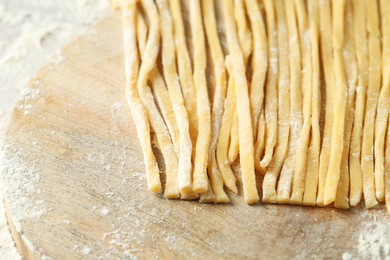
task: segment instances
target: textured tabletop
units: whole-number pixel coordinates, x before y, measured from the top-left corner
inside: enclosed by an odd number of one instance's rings
[[[89,25],[105,15],[108,11],[108,0],[74,0],[57,1],[35,0],[0,0],[0,123],[0,128],[2,129],[9,113],[13,108],[22,88],[49,59],[59,58],[61,48],[82,31],[88,29]],[[20,259],[8,228],[4,212],[2,187],[0,184],[0,259]]]

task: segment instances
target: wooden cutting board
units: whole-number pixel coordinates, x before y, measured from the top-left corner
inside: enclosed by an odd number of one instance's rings
[[[232,202],[226,205],[204,204],[188,201],[170,201],[147,192],[142,155],[132,118],[124,96],[124,82],[121,25],[119,14],[113,14],[88,31],[65,48],[62,54],[49,62],[27,86],[12,114],[6,131],[1,150],[1,161],[5,195],[6,211],[17,246],[26,258],[37,259],[47,256],[56,259],[115,259],[119,258],[144,259],[160,258],[165,259],[201,258],[214,259],[224,258],[277,259],[317,257],[330,258],[367,257],[386,254],[385,244],[390,242],[389,218],[383,207],[368,211],[360,207],[349,210],[338,210],[331,208],[313,208],[296,206],[259,204],[251,206],[245,204],[241,195],[229,194]],[[364,248],[375,244],[379,247]]]

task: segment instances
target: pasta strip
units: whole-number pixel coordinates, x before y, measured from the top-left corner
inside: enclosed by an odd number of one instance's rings
[[[389,214],[390,212],[390,127],[388,124],[386,140],[385,158],[385,186],[386,184],[385,191],[385,199],[386,207]],[[390,120],[388,123],[390,124]]]
[[[234,163],[235,159],[236,160],[239,153],[239,143],[238,124],[238,118],[236,108],[233,109],[235,109],[234,113],[233,118],[231,129],[230,138],[230,144],[228,154],[228,156],[230,164]]]
[[[154,68],[150,73],[149,79],[151,83],[159,108],[169,131],[177,156],[179,155],[179,131],[177,127],[176,120],[172,108],[172,106],[169,100],[169,96],[164,80],[161,75],[158,69]],[[137,18],[137,31],[138,45],[140,53],[141,58],[142,58],[146,45],[148,30],[146,23],[140,13],[138,13]]]
[[[205,70],[206,70],[206,58],[205,41],[202,18],[200,3],[198,0],[190,0],[190,16],[192,36],[194,51],[194,82],[196,90],[198,121],[198,126],[203,131],[199,131],[197,136],[195,156],[193,179],[194,190],[199,193],[207,191],[208,186],[207,168],[208,160],[208,154],[211,132],[211,128],[210,105],[207,86]]]
[[[345,67],[342,54],[343,53],[344,39],[344,13],[346,2],[346,0],[334,0],[332,3],[332,14],[333,22],[332,20],[333,30],[332,38],[334,61],[335,83],[335,100],[333,109],[334,117],[332,129],[332,135],[330,157],[329,165],[324,190],[324,205],[327,205],[333,202],[336,198],[337,189],[340,178],[341,158],[344,145],[343,144],[343,139],[345,124],[345,112],[348,93],[347,92],[347,84],[345,72]]]
[[[246,65],[252,52],[253,41],[252,40],[252,33],[249,27],[246,17],[246,13],[245,2],[241,0],[234,0],[234,15],[237,26],[239,44],[241,48],[242,54],[244,58],[244,63],[246,67]]]
[[[352,126],[353,124],[353,118],[355,107],[355,99],[357,76],[357,67],[355,57],[355,49],[353,31],[348,29],[353,27],[353,17],[351,3],[348,1],[346,8],[346,22],[344,32],[345,30],[345,42],[343,54],[345,63],[347,65],[345,69],[348,83],[348,93],[345,117],[344,142],[340,170],[340,178],[334,204],[335,208],[341,208],[345,209],[349,208],[349,198],[350,176],[348,160],[350,147]]]
[[[362,172],[360,160],[361,156],[361,150],[362,134],[365,111],[365,107],[367,88],[368,52],[367,47],[366,14],[364,5],[364,1],[358,0],[353,0],[354,24],[354,33],[356,57],[358,68],[358,85],[356,89],[356,96],[354,120],[349,158],[350,178],[350,191],[349,200],[351,206],[355,206],[361,201],[363,183],[362,176]]]
[[[382,58],[382,72],[383,81],[378,103],[375,133],[375,176],[376,196],[379,202],[383,202],[385,195],[384,172],[384,156],[385,146],[384,148],[386,134],[387,122],[389,114],[390,104],[390,47],[389,38],[390,33],[388,13],[390,10],[390,4],[386,1],[381,0],[381,6],[382,27],[382,51],[383,49]]]
[[[277,190],[277,203],[287,203],[290,199],[291,185],[294,172],[294,165],[295,157],[299,142],[299,138],[302,127],[302,101],[301,78],[301,60],[300,47],[297,28],[295,12],[293,2],[289,0],[285,0],[286,19],[288,27],[289,45],[289,56],[290,78],[290,141],[288,153],[280,174]]]
[[[318,29],[319,18],[318,1],[309,1],[307,4],[309,15],[310,32],[311,46],[312,79],[312,105],[311,128],[311,138],[307,157],[306,174],[303,198],[303,205],[310,206],[316,206],[316,196],[318,184],[319,163],[320,147],[320,128],[319,123],[320,117],[321,101],[320,78],[320,67],[319,44],[319,34]]]
[[[169,99],[169,94],[165,83],[163,78],[158,69],[154,68],[150,74],[149,79],[153,88],[158,105],[162,115],[170,133],[177,157],[179,156],[180,148],[180,135],[175,116],[173,112],[172,106]]]
[[[366,23],[368,34],[368,58],[369,63],[368,72],[368,84],[365,115],[363,132],[362,153],[361,163],[363,178],[363,191],[366,209],[376,206],[378,203],[375,196],[374,163],[373,152],[374,138],[375,116],[378,100],[378,96],[380,89],[380,55],[381,55],[379,38],[380,34],[379,29],[379,22],[377,1],[366,0],[365,10],[367,11],[367,23]]]
[[[278,95],[277,91],[278,87],[277,85],[278,75],[278,50],[277,45],[278,43],[276,22],[274,0],[264,0],[267,25],[268,37],[268,49],[269,65],[267,79],[265,87],[266,91],[265,100],[265,108],[266,130],[266,140],[264,156],[260,163],[262,168],[266,168],[271,161],[276,143],[277,138],[278,106]]]
[[[169,131],[177,156],[179,155],[179,130],[178,130],[175,117],[173,113],[172,106],[169,100],[169,95],[164,81],[158,69],[154,68],[149,75],[149,79],[156,97],[157,103]],[[147,36],[148,31],[147,26],[142,16],[138,12],[137,19],[137,31],[138,45],[141,58],[146,46]]]
[[[216,197],[213,192],[210,182],[209,182],[207,191],[203,193],[200,194],[199,202],[208,203],[217,202],[216,199]]]
[[[252,65],[252,77],[250,87],[250,99],[252,123],[254,138],[257,138],[259,116],[263,109],[264,95],[264,84],[265,82],[268,64],[268,57],[267,36],[263,18],[258,4],[256,0],[246,0],[245,3],[252,31],[253,39],[253,50],[251,67]],[[255,162],[259,165],[260,158],[255,156]]]
[[[146,46],[147,42],[148,34],[148,29],[145,21],[141,14],[140,12],[136,13],[137,19],[136,18],[137,26],[137,32],[138,48],[140,55],[141,60],[142,60],[143,54],[145,51]]]
[[[180,199],[183,200],[194,200],[199,198],[200,197],[198,193],[192,192],[191,192],[187,194],[181,194],[181,195]],[[205,201],[201,201],[200,200],[198,201],[203,202]]]
[[[239,133],[239,140],[240,158],[243,186],[245,202],[251,204],[258,202],[259,198],[256,185],[256,181],[254,169],[253,136],[251,122],[250,109],[247,80],[245,74],[244,62],[240,48],[237,39],[233,17],[233,5],[232,0],[227,0],[223,6],[223,15],[226,28],[225,27],[229,50],[232,56],[233,71],[235,82],[235,89],[237,110],[241,112],[238,113]]]
[[[183,22],[180,0],[169,0],[169,3],[172,17],[174,38],[174,42],[176,47],[177,57],[177,63],[180,80],[182,94],[189,121],[189,127],[190,135],[193,147],[195,147],[197,138],[198,130],[198,124],[196,98],[196,91],[192,75],[191,61],[187,47],[186,42],[185,30]],[[193,160],[195,155],[195,148],[193,154]]]
[[[307,13],[305,9],[305,4],[303,0],[295,0],[295,6],[297,14],[299,27],[299,36],[301,44],[300,43],[302,58],[302,71],[301,90],[303,94],[303,125],[302,127],[294,165],[294,174],[292,186],[292,192],[290,200],[290,203],[295,204],[301,204],[302,202],[305,184],[306,167],[308,150],[310,136],[311,124],[312,96],[312,77],[311,54],[311,49],[310,36]]]
[[[139,61],[138,60],[135,26],[136,26],[136,5],[135,1],[128,1],[122,5],[123,34],[124,38],[125,60],[126,92],[126,97],[132,113],[136,128],[138,137],[140,141],[143,154],[147,180],[149,190],[156,193],[161,192],[161,184],[157,162],[152,149],[150,137],[150,130],[146,112],[137,92],[137,82]]]
[[[288,150],[290,129],[289,125],[290,119],[290,102],[289,79],[288,48],[287,30],[286,25],[284,5],[282,0],[278,0],[274,3],[276,4],[278,39],[279,70],[278,79],[278,128],[279,126],[276,146],[274,156],[267,168],[263,182],[263,196],[262,198],[263,202],[271,203],[275,203],[277,198],[276,189],[277,180]]]
[[[203,0],[202,5],[205,29],[207,37],[208,44],[211,50],[211,56],[214,67],[214,73],[216,81],[211,119],[212,131],[209,153],[209,172],[212,176],[214,186],[221,187],[223,190],[223,183],[233,192],[237,194],[236,179],[229,165],[226,166],[227,170],[220,168],[226,164],[219,165],[217,162],[217,157],[216,150],[220,132],[222,132],[221,125],[223,120],[224,108],[224,104],[226,93],[226,71],[224,61],[224,55],[221,46],[218,34],[213,1]],[[227,137],[227,143],[225,140],[225,155],[226,155],[228,140],[228,134]],[[221,176],[223,181],[221,186]]]
[[[321,55],[326,89],[325,120],[320,158],[318,187],[317,200],[317,206],[324,206],[324,188],[329,164],[330,154],[330,148],[332,136],[334,92],[334,78],[333,65],[334,67],[331,41],[332,43],[332,24],[331,15],[330,0],[319,1],[320,19],[320,33]]]
[[[244,60],[245,69],[252,51],[252,35],[247,23],[245,11],[245,5],[244,1],[240,0],[234,0],[234,16],[236,21],[238,34],[238,38]],[[234,117],[231,130],[231,140],[229,150],[229,160],[232,164],[236,159],[239,153],[238,120],[237,111],[235,111]]]
[[[217,159],[219,168],[226,186],[235,193],[237,193],[236,179],[232,170],[230,166],[227,155],[229,140],[229,136],[232,122],[234,114],[235,101],[235,88],[234,77],[232,69],[232,64],[228,64],[228,71],[230,75],[228,83],[228,89],[227,96],[225,100],[224,108],[224,112],[222,118],[222,125],[221,130],[219,134],[217,146]],[[208,2],[207,0],[203,2]]]
[[[154,98],[150,87],[145,84],[143,85],[138,85],[138,92],[148,114],[150,124],[156,135],[158,143],[163,155],[166,168],[166,181],[164,195],[167,198],[179,198],[180,196],[177,187],[177,178],[178,162],[174,147],[167,128],[162,117],[161,116],[155,103],[154,102]],[[158,19],[156,25],[152,20],[149,40],[146,44],[145,39],[146,26],[140,14],[137,15],[137,33],[139,40],[139,48],[141,56],[145,55],[146,62],[142,63],[141,70],[142,71],[142,66],[146,66],[150,64],[154,64],[157,57],[159,46],[149,47],[150,43],[155,43],[159,37],[159,28]],[[146,15],[154,15],[158,11],[155,9],[149,9]]]
[[[176,57],[173,36],[172,20],[166,0],[158,0],[157,2],[160,13],[162,29],[161,30],[165,33],[162,33],[162,60],[164,73],[172,106],[175,114],[180,134],[180,152],[179,159],[178,182],[179,191],[183,194],[189,194],[192,190],[192,167],[191,160],[192,146],[189,131],[189,125],[187,113],[184,103],[183,97],[181,92],[180,83],[178,79],[176,64]]]
[[[256,158],[255,163],[255,170],[264,175],[265,173],[265,169],[261,166],[260,161],[261,163],[260,158],[262,158],[264,154],[265,147],[266,141],[265,143],[266,133],[266,122],[265,118],[264,111],[261,111],[260,116],[258,122],[258,129],[255,146],[254,149],[254,158]]]

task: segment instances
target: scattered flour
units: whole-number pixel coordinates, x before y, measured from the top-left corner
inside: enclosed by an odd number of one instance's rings
[[[62,64],[65,58],[59,53],[64,45],[92,23],[107,13],[109,0],[83,0],[75,1],[71,0],[57,1],[35,0],[0,0],[0,109],[0,129],[3,129],[8,115],[13,108],[22,89],[27,83],[48,60],[54,54],[50,61],[54,64]],[[17,251],[8,228],[3,205],[3,188],[0,184],[0,259],[22,259]],[[33,208],[38,209],[33,216],[38,217],[46,212],[42,205],[31,205],[31,198],[20,198],[20,204],[24,199],[26,204],[30,204],[26,211],[30,212]],[[27,93],[23,91],[21,99],[38,98],[40,93],[27,89]],[[24,181],[23,190],[30,192],[34,191],[36,181],[32,178],[31,185]],[[27,173],[34,176],[38,174],[34,170],[18,165],[19,171],[28,171]],[[27,114],[35,109],[26,102],[21,108]],[[11,168],[5,167],[8,172],[12,173]],[[19,194],[11,194],[16,198]],[[25,217],[20,214],[19,218]],[[14,225],[20,226],[19,222]]]
[[[114,102],[111,108],[111,114],[110,123],[112,127],[112,130],[115,135],[119,135],[120,134],[120,130],[118,125],[117,123],[119,118],[120,118],[124,105],[122,102]]]
[[[8,184],[4,188],[7,195],[7,200],[12,201],[9,205],[9,209],[14,218],[13,221],[17,223],[22,223],[24,220],[32,218],[39,218],[46,214],[51,209],[41,200],[35,199],[36,195],[41,193],[39,186],[43,178],[43,177],[34,164],[34,163],[29,160],[30,155],[28,153],[22,152],[16,149],[12,141],[10,141],[4,145],[4,151],[0,155],[0,160],[2,163],[0,167],[0,171],[4,180]]]
[[[104,207],[99,210],[99,215],[103,217],[106,216],[108,216],[110,214],[110,210],[106,207]]]
[[[352,255],[350,253],[346,252],[342,255],[342,260],[352,260]]]
[[[111,170],[111,166],[108,164],[107,163],[104,167],[104,170],[108,172]]]
[[[121,112],[124,107],[124,104],[121,102],[117,102],[113,103],[113,104],[111,109],[112,117],[115,118],[119,117]]]
[[[390,259],[390,224],[388,219],[376,219],[376,220],[368,222],[360,232],[358,236],[358,252],[359,256],[363,259]]]
[[[176,236],[174,236],[170,235],[169,237],[168,235],[165,239],[165,241],[172,245],[174,245],[176,241]]]
[[[4,213],[5,212],[0,212],[0,254],[3,259],[12,259],[17,260],[21,259],[21,257],[18,252],[13,242],[13,239],[11,234],[9,231],[6,218]],[[4,208],[2,197],[0,199],[0,211],[2,211]]]
[[[17,106],[18,109],[22,110],[25,115],[29,114],[36,108],[29,102],[36,99],[38,99],[41,95],[41,91],[38,89],[28,88],[24,88],[22,92],[20,97],[21,102],[22,103]],[[37,80],[38,81],[34,83],[36,84],[42,84],[42,82]]]
[[[81,254],[85,256],[86,255],[92,254],[91,253],[92,251],[90,247],[88,246],[84,246],[81,250]]]

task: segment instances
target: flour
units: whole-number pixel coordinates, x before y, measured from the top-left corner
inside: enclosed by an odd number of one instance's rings
[[[22,234],[21,238],[26,246],[29,247],[30,251],[34,251],[35,249],[32,242],[22,233],[23,222],[30,219],[38,219],[45,215],[52,208],[43,201],[36,198],[39,193],[41,193],[40,184],[44,178],[37,169],[35,164],[29,160],[30,156],[29,152],[22,152],[14,148],[15,146],[10,139],[4,146],[5,150],[0,153],[0,158],[1,162],[0,171],[7,186],[3,187],[6,194],[6,201],[13,201],[7,205],[13,221],[16,231]],[[19,259],[20,257],[14,248],[12,239],[6,226],[6,222],[4,217],[4,212],[1,212],[0,216],[3,221],[0,236],[0,240],[2,240],[4,247],[0,247],[1,251],[0,253],[5,255],[12,254],[8,259]]]
[[[117,123],[120,118],[124,105],[122,102],[114,102],[111,108],[111,114],[110,123],[112,127],[112,131],[115,135],[119,135],[120,134],[120,130],[118,125]]]
[[[106,207],[104,207],[99,210],[99,215],[103,217],[106,216],[108,216],[110,214],[110,210]]]
[[[4,146],[8,153],[3,152],[0,159],[2,163],[0,167],[4,181],[8,184],[4,189],[7,195],[7,200],[12,201],[9,207],[10,212],[12,212],[14,218],[13,221],[17,223],[30,218],[39,218],[46,214],[49,209],[43,201],[34,199],[35,195],[41,192],[38,186],[43,177],[36,169],[35,165],[29,161],[29,154],[23,153],[20,151],[12,149],[13,145],[9,143]],[[21,207],[25,210],[20,210]]]
[[[121,112],[124,107],[124,104],[121,102],[116,102],[114,103],[113,104],[111,109],[112,117],[115,118],[116,118],[120,116]]]
[[[5,259],[13,259],[17,260],[21,259],[20,255],[19,255],[15,246],[14,247],[13,239],[10,232],[9,231],[6,218],[4,212],[0,212],[0,255]],[[2,198],[1,196],[0,205],[0,211],[2,211],[4,207]]]
[[[64,45],[92,23],[107,13],[109,0],[81,0],[75,1],[71,0],[57,1],[35,0],[0,0],[0,51],[0,97],[0,129],[4,129],[4,123],[9,113],[14,107],[19,95],[27,101],[19,107],[25,114],[33,113],[34,107],[28,104],[28,99],[38,98],[41,93],[35,92],[31,88],[22,93],[22,89],[43,65],[53,56],[49,61],[54,64],[63,64],[64,58],[60,52]],[[0,255],[2,259],[20,259],[8,228],[3,205],[3,190],[0,184]],[[16,217],[20,220],[26,217],[40,217],[48,210],[44,205],[32,204],[30,198],[23,195],[19,202],[19,207],[26,203],[28,207],[25,212],[35,212],[30,216],[26,213],[21,213]],[[40,176],[34,169],[19,164],[14,172],[9,165],[2,168],[14,176],[18,172],[23,172],[30,176]],[[36,186],[36,180],[32,179],[30,184],[26,179],[21,186],[21,191],[29,193],[40,192]],[[14,199],[21,194],[10,194]],[[14,225],[20,228],[21,224],[15,221]],[[14,164],[19,163],[14,160]]]
[[[172,245],[174,245],[176,241],[176,236],[174,236],[170,235],[172,236],[167,236],[165,239],[166,242]]]
[[[86,246],[84,246],[81,251],[81,255],[85,255],[83,256],[91,254],[92,251],[90,247]]]
[[[38,89],[28,88],[24,88],[21,93],[20,98],[20,102],[21,102],[16,108],[22,111],[23,111],[24,115],[26,115],[30,114],[34,111],[36,107],[30,103],[31,101],[36,99],[40,97],[41,93],[42,92]],[[33,83],[38,86],[42,84],[43,83],[39,80],[37,80]]]
[[[111,166],[108,164],[106,164],[103,169],[108,172],[111,170]]]
[[[360,232],[358,236],[358,250],[359,256],[363,259],[390,259],[390,224],[388,219],[374,219],[374,221],[368,222]]]
[[[342,260],[352,260],[352,255],[350,253],[346,252],[342,255]]]

